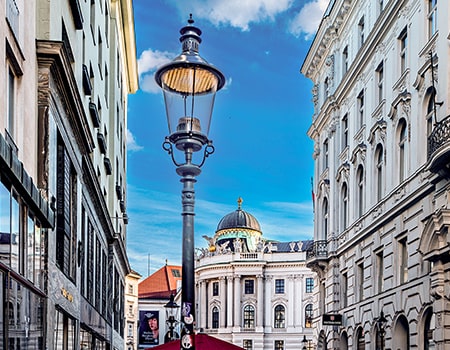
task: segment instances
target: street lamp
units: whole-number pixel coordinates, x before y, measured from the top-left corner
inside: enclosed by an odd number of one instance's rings
[[[170,300],[164,306],[166,309],[166,322],[169,326],[169,330],[166,334],[164,339],[164,343],[166,343],[176,339],[178,339],[179,335],[178,334],[174,329],[175,329],[175,325],[177,322],[177,313],[179,306],[174,300],[174,294],[170,294]]]
[[[182,197],[182,214],[183,220],[182,243],[182,294],[181,317],[181,349],[195,350],[194,332],[195,314],[194,247],[194,211],[195,197],[194,184],[207,157],[214,152],[214,147],[208,137],[215,95],[225,84],[225,77],[219,70],[211,65],[198,54],[198,48],[201,41],[201,30],[193,25],[194,21],[191,14],[187,25],[180,30],[182,47],[182,53],[169,63],[159,68],[155,75],[156,82],[163,89],[169,132],[162,146],[170,155],[183,184]],[[204,147],[203,159],[197,164],[193,163],[193,153],[199,151]],[[175,159],[173,146],[184,154],[184,161],[180,162]]]
[[[301,349],[306,350],[307,348],[308,341],[305,334],[304,337],[302,341],[303,345],[303,348]]]
[[[387,321],[387,320],[384,315],[384,312],[382,311],[381,310],[380,315],[377,320],[377,325],[380,339],[379,350],[384,350],[384,342],[385,332],[385,328]]]

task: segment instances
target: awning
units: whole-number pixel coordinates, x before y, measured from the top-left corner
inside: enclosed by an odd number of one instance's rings
[[[196,350],[208,350],[212,349],[217,350],[243,350],[243,348],[233,344],[208,335],[203,333],[195,334],[195,346]],[[181,347],[179,339],[167,343],[146,349],[147,350],[180,350]]]

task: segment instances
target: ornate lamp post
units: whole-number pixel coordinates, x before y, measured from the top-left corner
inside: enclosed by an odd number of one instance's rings
[[[169,328],[168,332],[166,334],[164,339],[164,343],[166,343],[179,338],[178,334],[175,330],[175,325],[178,321],[177,320],[177,313],[179,306],[174,300],[174,294],[170,294],[170,300],[164,306],[166,309],[166,322]]]
[[[380,342],[378,349],[380,350],[384,350],[384,344],[385,332],[385,328],[387,321],[387,320],[384,315],[384,312],[382,311],[381,310],[380,315],[377,320],[377,325],[379,334],[379,338]]]
[[[172,61],[158,69],[155,76],[156,83],[163,89],[169,130],[169,134],[166,138],[163,147],[170,155],[183,184],[182,197],[182,214],[183,220],[182,243],[182,294],[181,317],[181,349],[195,350],[194,330],[195,318],[194,241],[194,209],[195,197],[194,184],[207,157],[215,151],[208,137],[215,95],[225,84],[225,77],[219,70],[211,65],[199,55],[198,48],[201,41],[201,30],[193,25],[194,22],[191,15],[187,25],[180,30],[182,47],[182,53]],[[193,163],[193,154],[204,148],[203,159],[197,164]],[[175,159],[173,146],[184,154],[184,161],[179,162]]]

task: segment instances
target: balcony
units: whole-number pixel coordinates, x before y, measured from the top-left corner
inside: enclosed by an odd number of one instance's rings
[[[80,31],[83,27],[83,19],[81,7],[79,1],[80,0],[71,0],[69,1],[75,28]]]
[[[98,132],[97,135],[97,139],[100,151],[102,154],[106,154],[107,148],[107,143],[104,135],[103,134]]]
[[[449,175],[450,171],[450,116],[448,116],[444,119],[436,123],[431,134],[428,138],[428,156],[429,168],[432,172],[441,174],[445,175]]]
[[[312,268],[317,273],[318,269],[323,270],[327,267],[328,263],[328,242],[325,240],[316,240],[313,244],[311,249],[306,252],[307,267]]]

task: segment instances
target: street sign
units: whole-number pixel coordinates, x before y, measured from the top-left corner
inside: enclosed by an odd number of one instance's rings
[[[322,320],[322,324],[325,325],[341,326],[342,324],[342,315],[340,314],[323,314]]]

